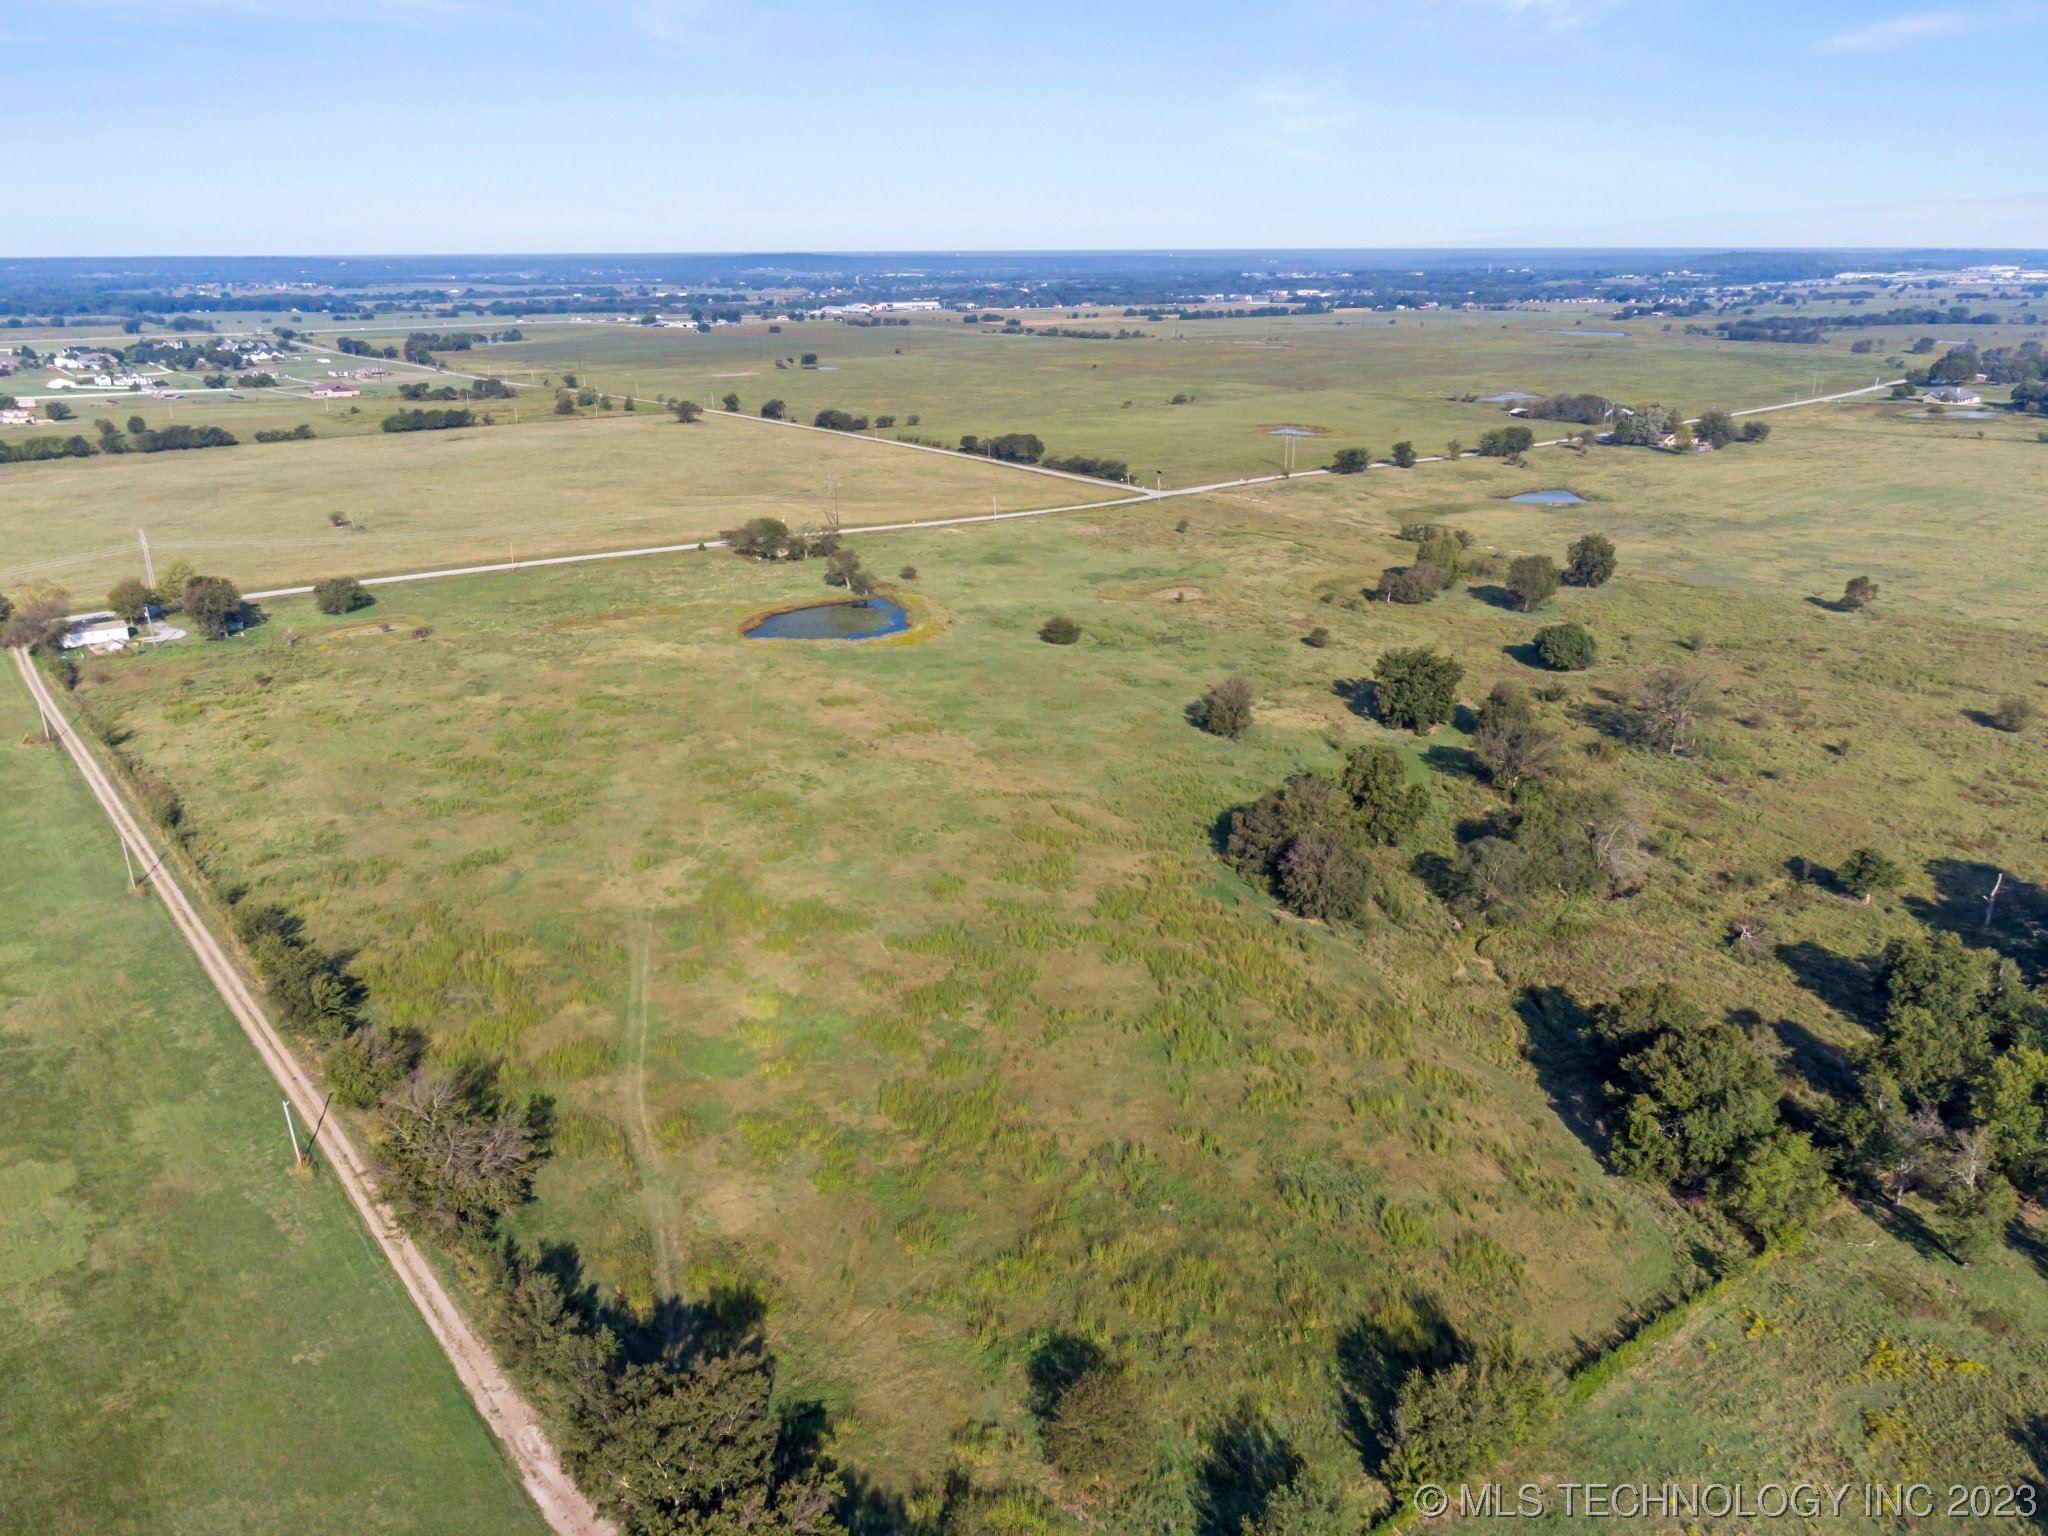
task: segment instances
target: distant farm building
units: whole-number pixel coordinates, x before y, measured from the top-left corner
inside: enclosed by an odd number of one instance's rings
[[[82,648],[97,651],[109,651],[123,649],[131,637],[131,625],[124,619],[109,612],[74,617],[61,640],[64,650]]]
[[[1950,385],[1929,389],[1922,397],[1925,402],[1946,405],[1968,405],[1980,402],[1982,397],[1978,392],[1959,386]]]

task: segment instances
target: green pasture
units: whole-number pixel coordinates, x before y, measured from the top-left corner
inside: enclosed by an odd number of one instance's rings
[[[92,603],[116,580],[142,571],[137,531],[147,532],[158,566],[181,554],[203,571],[225,573],[250,590],[337,574],[359,575],[699,539],[760,515],[822,525],[836,512],[846,526],[1069,503],[1113,493],[1056,477],[761,424],[710,419],[685,427],[663,412],[618,413],[495,426],[172,452],[57,460],[5,466],[6,505],[0,511],[0,588],[45,576]]]
[[[1295,465],[1310,468],[1347,443],[1384,454],[1401,438],[1433,453],[1454,437],[1469,447],[1506,420],[1504,404],[1460,403],[1464,394],[1595,392],[1626,401],[1659,400],[1688,410],[1747,407],[1868,385],[1883,373],[1883,357],[1851,355],[1847,337],[1818,346],[1726,342],[1689,336],[1661,319],[1610,321],[1594,306],[1559,306],[1541,311],[1346,313],[1253,320],[1150,321],[1110,314],[1027,311],[1028,326],[1144,331],[1143,339],[1104,342],[999,333],[1000,326],[963,324],[955,314],[872,328],[819,320],[718,328],[709,334],[622,326],[557,329],[463,355],[477,371],[570,371],[606,390],[717,401],[732,391],[749,413],[778,397],[803,421],[825,407],[898,418],[896,428],[951,445],[964,433],[1036,432],[1051,453],[1104,455],[1125,460],[1145,484],[1190,485],[1280,470],[1286,444],[1265,429],[1286,423],[1325,429],[1328,437],[1296,439]],[[806,351],[818,354],[819,369],[799,365]]]
[[[1871,1008],[1867,963],[1889,935],[1971,908],[1991,859],[2023,883],[2042,881],[2040,744],[1979,723],[1999,695],[2040,692],[2048,646],[2021,593],[2042,558],[2035,444],[1856,409],[1784,417],[1769,444],[1688,457],[1616,450],[1267,486],[1124,509],[856,540],[867,563],[930,606],[942,628],[922,645],[743,642],[745,616],[819,592],[818,572],[711,554],[406,589],[342,620],[285,602],[243,640],[89,664],[77,701],[178,788],[195,854],[215,879],[291,905],[323,944],[351,949],[377,1015],[428,1031],[439,1063],[485,1062],[559,1102],[557,1153],[520,1225],[528,1239],[573,1240],[601,1292],[642,1313],[663,1293],[757,1287],[796,1394],[824,1403],[844,1462],[900,1492],[964,1459],[991,1482],[1037,1477],[1028,1365],[1050,1338],[1075,1332],[1135,1366],[1162,1414],[1162,1456],[1193,1464],[1221,1418],[1238,1412],[1359,1479],[1344,1403],[1371,1404],[1431,1316],[1466,1334],[1512,1327],[1559,1367],[1575,1366],[1636,1325],[1725,1238],[1693,1212],[1599,1171],[1597,1086],[1575,1044],[1578,1010],[1630,982],[1670,978],[1744,1024],[1806,1106],[1836,1091]],[[1543,712],[1576,743],[1579,774],[1621,786],[1643,806],[1656,865],[1634,900],[1576,905],[1529,929],[1455,931],[1418,876],[1390,870],[1392,915],[1357,935],[1279,917],[1211,856],[1216,818],[1286,775],[1386,734],[1349,702],[1382,648],[1424,642],[1464,661],[1468,702],[1502,679],[1564,684]],[[1355,602],[1419,516],[1471,526],[1480,552],[1551,552],[1596,527],[1621,545],[1621,577],[1533,616],[1505,609],[1488,574],[1420,609]],[[1690,1433],[1729,1445],[1754,1421],[1739,1390],[1693,1401],[1681,1356],[1650,1355],[1637,1421],[1612,1418],[1619,1386],[1572,1412],[1558,1445],[1657,1475],[1689,1470]],[[1669,664],[1703,672],[1720,704],[1711,748],[1695,761],[1652,760],[1619,747],[1605,721],[1643,673]],[[1731,1291],[1714,1318],[1798,1283],[1828,1317],[1881,1318],[1882,1264],[1836,1250],[1872,1236],[1831,1225],[1813,1251]],[[1461,719],[1425,740],[1396,740],[1436,798],[1418,869],[1496,801],[1473,775]],[[1182,712],[1207,683],[1236,671],[1254,686],[1259,723],[1236,745],[1193,731]],[[1830,892],[1823,871],[1872,842],[1912,871],[1899,899],[1862,906]],[[1564,615],[1587,623],[1603,651],[1594,671],[1557,680],[1522,659],[1533,628]],[[2027,1404],[2032,1356],[2011,1342],[1983,1348],[1995,1405]],[[1741,965],[1722,940],[1733,916],[1767,919],[1774,959]],[[1810,602],[1858,572],[1880,576],[1880,603],[1854,616]],[[1931,1450],[1973,1467],[1964,1418],[1927,1414]],[[1559,483],[1586,491],[1582,508],[1508,507],[1499,495]],[[1986,1277],[2037,1310],[2039,1279],[2009,1254]],[[1034,638],[1055,612],[1084,627],[1072,649]],[[1952,1288],[1955,1266],[1926,1255],[1917,1272]]]
[[[332,1180],[294,1177],[279,1095],[157,901],[127,893],[118,843],[73,767],[35,735],[36,714],[16,682],[0,691],[0,883],[11,919],[0,945],[0,1239],[0,1526],[40,1536],[216,1536],[228,1532],[544,1532],[544,1526],[403,1289]]]

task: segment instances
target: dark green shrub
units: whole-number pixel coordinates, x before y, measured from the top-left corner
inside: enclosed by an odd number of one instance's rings
[[[1540,629],[1534,639],[1535,650],[1545,665],[1560,672],[1582,670],[1592,666],[1597,656],[1597,644],[1591,633],[1578,623],[1567,621]]]
[[[1074,621],[1062,616],[1056,616],[1045,621],[1038,631],[1039,638],[1046,643],[1056,645],[1072,645],[1078,641],[1082,633],[1080,626]]]

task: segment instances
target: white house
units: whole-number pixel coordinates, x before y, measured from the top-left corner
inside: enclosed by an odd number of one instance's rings
[[[34,425],[37,419],[33,412],[25,409],[11,407],[0,409],[0,425]]]
[[[123,648],[130,638],[131,628],[127,621],[112,613],[98,613],[73,617],[61,643],[64,649],[86,648],[96,650],[113,650]]]
[[[1922,397],[1925,402],[1945,405],[1968,405],[1980,402],[1982,397],[1978,392],[1958,386],[1951,385],[1933,388],[1926,391]]]

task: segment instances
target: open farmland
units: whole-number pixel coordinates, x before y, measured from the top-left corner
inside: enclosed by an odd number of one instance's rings
[[[1070,480],[764,425],[712,419],[685,427],[666,414],[645,412],[555,419],[522,424],[145,455],[104,456],[7,466],[7,513],[0,521],[0,569],[12,582],[43,575],[91,599],[141,567],[136,530],[147,532],[158,563],[181,554],[203,569],[225,571],[248,590],[314,579],[705,538],[757,515],[822,524],[836,511],[845,525],[1048,506],[1114,493]]]
[[[1712,405],[1736,408],[1870,385],[1884,358],[1851,355],[1847,337],[1820,347],[1733,343],[1664,330],[1662,320],[1609,322],[1578,306],[1536,311],[1328,315],[1156,322],[1110,314],[1026,311],[1025,324],[1090,331],[1138,329],[1141,338],[1105,341],[1001,333],[998,325],[962,325],[955,315],[871,328],[821,321],[719,328],[709,334],[620,326],[549,328],[524,341],[459,355],[475,371],[570,373],[605,390],[716,401],[732,391],[750,414],[770,397],[786,400],[791,416],[808,422],[822,407],[896,416],[900,430],[951,445],[963,434],[1037,433],[1051,453],[1107,456],[1125,461],[1144,484],[1187,485],[1281,469],[1284,443],[1265,429],[1286,423],[1325,429],[1328,436],[1296,440],[1297,468],[1325,462],[1331,448],[1358,444],[1382,456],[1400,438],[1431,454],[1455,437],[1470,447],[1504,416],[1482,397],[1509,392],[1594,392],[1627,402],[1659,400],[1692,413]],[[818,369],[799,366],[806,352],[818,355]],[[2007,342],[2040,329],[2013,327]]]
[[[2023,590],[2043,559],[2036,445],[1844,409],[1783,420],[1770,443],[1690,458],[1612,451],[1334,479],[1023,523],[856,540],[940,625],[926,642],[838,648],[741,641],[744,616],[818,592],[816,571],[709,556],[406,590],[343,620],[288,602],[242,641],[88,664],[79,705],[180,798],[186,844],[216,884],[282,903],[353,960],[377,1020],[426,1032],[435,1065],[492,1067],[508,1091],[556,1099],[556,1154],[513,1228],[526,1242],[573,1242],[585,1277],[625,1316],[651,1321],[665,1296],[759,1295],[794,1398],[825,1406],[835,1456],[888,1493],[910,1493],[953,1466],[995,1486],[1041,1482],[1033,1385],[1075,1338],[1133,1367],[1161,1415],[1160,1469],[1144,1497],[1165,1519],[1257,1435],[1276,1437],[1378,1506],[1391,1379],[1442,1341],[1516,1329],[1547,1364],[1577,1367],[1744,1247],[1710,1211],[1604,1172],[1599,1077],[1577,1043],[1586,1008],[1630,982],[1669,979],[1749,1033],[1806,1115],[1838,1094],[1877,1008],[1868,957],[1924,920],[1961,925],[1995,853],[2022,893],[2040,883],[2038,742],[1978,722],[1994,699],[2039,691],[2048,651]],[[1643,1384],[1574,1406],[1555,1434],[1633,1476],[1711,1475],[1708,1446],[1739,1444],[1754,1387],[1689,1395],[1682,1350],[1725,1342],[1730,1309],[1798,1306],[1828,1342],[1799,1378],[1834,1417],[1813,1435],[1820,1466],[1896,1469],[1833,1387],[1851,1329],[1906,1324],[1989,1367],[1997,1422],[2031,1402],[2040,1279],[2008,1252],[1958,1290],[1930,1248],[1905,1272],[1941,1305],[1941,1328],[1889,1285],[1861,1218],[1838,1212],[1803,1255],[1742,1281],[1644,1362]],[[1474,774],[1469,708],[1420,741],[1371,721],[1356,681],[1386,646],[1436,644],[1465,663],[1464,701],[1505,680],[1544,681],[1524,658],[1532,629],[1563,614],[1589,626],[1602,655],[1540,706],[1571,744],[1572,775],[1623,789],[1646,807],[1653,872],[1631,900],[1564,902],[1532,924],[1453,926],[1435,884],[1469,824],[1499,803]],[[1415,845],[1382,861],[1383,901],[1363,931],[1288,918],[1213,858],[1218,817],[1282,779],[1366,741],[1394,742],[1433,805]],[[1355,602],[1419,517],[1468,524],[1479,550],[1552,552],[1594,528],[1621,546],[1621,577],[1524,615],[1482,573],[1422,608]],[[1645,672],[1677,663],[1706,677],[1723,716],[1696,759],[1633,753],[1616,742],[1615,711]],[[2019,1476],[2037,1452],[1942,1403],[1914,1420],[1955,1466]],[[1865,907],[1800,874],[1875,838],[1907,860],[1904,889]],[[1236,744],[1195,732],[1184,708],[1228,672],[1251,682],[1258,723]],[[1744,963],[1722,940],[1729,919],[1762,912],[1777,942],[1768,964]],[[1806,600],[1866,571],[1885,578],[1874,610],[1841,614]],[[1552,483],[1582,489],[1585,507],[1508,507],[1499,495]],[[1055,612],[1083,626],[1071,649],[1033,638]],[[1921,515],[1871,523],[1862,509],[1914,499]],[[2018,574],[1984,572],[1972,553],[1990,540]],[[2022,952],[2023,926],[1986,936]]]
[[[7,1425],[0,1490],[6,1528],[46,1536],[212,1536],[225,1531],[538,1533],[545,1529],[403,1289],[362,1233],[340,1188],[327,1179],[295,1179],[277,1094],[158,903],[126,892],[118,847],[85,786],[59,752],[34,744],[35,714],[16,685],[0,704],[0,840],[7,850],[0,881],[11,915],[0,983],[0,1421]]]

